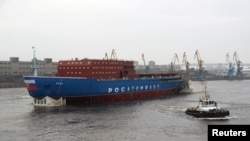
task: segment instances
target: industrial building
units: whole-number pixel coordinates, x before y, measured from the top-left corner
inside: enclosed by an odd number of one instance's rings
[[[23,84],[23,76],[26,75],[33,75],[34,71],[32,67],[32,61],[34,60],[28,61],[21,61],[20,62],[19,57],[10,57],[9,61],[0,61],[0,88],[3,87],[11,87],[22,86]],[[37,64],[39,71],[38,70],[38,75],[45,76],[55,76],[57,72],[57,62],[53,62],[51,58],[44,58],[44,60],[37,60]]]
[[[0,75],[3,76],[15,76],[32,75],[33,73],[32,64],[32,60],[30,61],[19,61],[19,57],[10,57],[9,61],[0,61]],[[52,59],[50,58],[46,58],[43,60],[37,60],[38,65],[39,69],[38,75],[42,75],[51,76],[55,75],[57,71],[57,62],[52,62]]]

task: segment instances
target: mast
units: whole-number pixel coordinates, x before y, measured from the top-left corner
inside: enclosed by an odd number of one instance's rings
[[[33,58],[32,63],[33,61],[32,67],[34,74],[34,76],[37,76],[38,74],[38,70],[37,61],[35,53],[35,48],[36,47],[32,46],[33,52]]]
[[[209,100],[209,94],[207,92],[207,84],[206,80],[203,80],[204,85],[204,89],[205,99],[208,100]]]
[[[207,97],[207,90],[205,89],[207,89],[206,85],[206,81],[204,81],[204,88],[206,99]]]

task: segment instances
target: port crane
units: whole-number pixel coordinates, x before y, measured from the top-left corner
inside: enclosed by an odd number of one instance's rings
[[[113,48],[110,59],[113,60],[117,60],[117,56],[115,50]]]
[[[108,55],[106,51],[105,55],[104,60],[108,60]]]
[[[178,55],[175,53],[172,59],[172,62],[170,64],[170,71],[175,71],[175,64],[177,60],[179,63]]]
[[[189,67],[190,63],[188,61],[187,56],[185,51],[183,54],[183,58],[182,62],[185,64],[187,76],[189,77]]]
[[[226,61],[228,64],[229,70],[228,68],[227,77],[230,78],[234,77],[235,72],[235,68],[232,63],[231,59],[229,55],[229,53],[227,53],[226,56]]]
[[[141,57],[142,57],[142,59],[144,66],[145,71],[147,68],[145,58],[143,53]]]
[[[115,50],[113,49],[111,53],[110,60],[117,60],[117,56]],[[103,59],[105,60],[109,60],[108,53],[106,51],[105,56]]]
[[[237,53],[235,50],[234,54],[233,59],[235,62],[236,67],[237,65],[236,71],[236,75],[235,73],[236,77],[242,77],[243,75],[242,71],[243,69],[243,65],[241,61],[240,61]]]
[[[198,50],[196,50],[194,57],[195,60],[196,58],[198,63],[199,69],[199,77],[203,79],[204,79],[204,69],[203,64],[204,62],[201,58]]]

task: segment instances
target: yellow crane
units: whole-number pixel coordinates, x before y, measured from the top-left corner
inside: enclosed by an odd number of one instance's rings
[[[172,61],[170,65],[170,71],[175,71],[175,67],[174,69],[176,61],[180,62],[179,61],[177,53],[175,53],[172,59]]]
[[[115,50],[113,48],[110,59],[113,60],[117,60],[117,56]]]
[[[201,58],[198,50],[196,50],[194,57],[195,60],[196,58],[198,63],[199,69],[199,70],[203,70],[204,69],[203,66],[203,60]]]
[[[177,53],[175,53],[173,58],[172,61],[175,66],[176,59],[179,63],[179,61]]]
[[[189,71],[189,67],[190,63],[188,61],[187,56],[185,51],[183,54],[183,60],[181,61],[185,64],[187,75]]]
[[[194,59],[198,59],[197,60],[199,68],[199,77],[203,79],[204,79],[204,73],[203,60],[201,58],[198,50],[196,50],[194,57]]]

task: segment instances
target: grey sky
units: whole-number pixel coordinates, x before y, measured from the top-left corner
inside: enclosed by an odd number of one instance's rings
[[[250,0],[0,0],[0,47],[1,51],[0,60],[7,60],[13,56],[20,57],[20,60],[31,60],[32,56],[32,46],[36,46],[37,57],[41,59],[49,57],[56,61],[61,59],[82,58],[104,58],[106,51],[110,57],[112,49],[115,49],[118,59],[124,59],[135,60],[142,64],[141,54],[144,53],[146,61],[154,60],[158,64],[169,64],[175,53],[177,53],[181,64],[183,52],[186,52],[189,62],[195,63],[194,56],[196,50],[199,50],[201,57],[205,63],[225,63],[227,52],[233,58],[234,51],[237,51],[240,60],[244,63],[250,63],[250,4]]]

